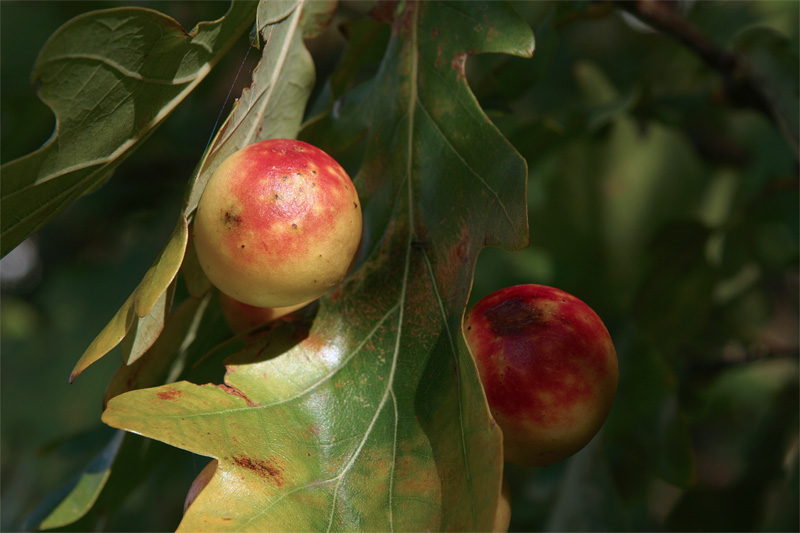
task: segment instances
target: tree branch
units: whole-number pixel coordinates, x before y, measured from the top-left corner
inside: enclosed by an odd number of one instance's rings
[[[757,81],[752,75],[738,56],[722,49],[710,40],[694,25],[669,3],[653,0],[615,0],[615,6],[631,14],[644,23],[672,37],[694,52],[711,68],[718,72],[722,77],[726,95],[734,105],[751,108],[760,111],[773,121],[777,123],[767,96]]]

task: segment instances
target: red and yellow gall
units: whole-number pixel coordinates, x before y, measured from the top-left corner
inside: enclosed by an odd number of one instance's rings
[[[594,311],[578,298],[558,289],[541,285],[527,284],[502,289],[480,300],[465,316],[464,331],[466,341],[475,359],[491,412],[503,433],[505,461],[516,464],[543,466],[562,460],[583,448],[601,428],[610,411],[616,392],[619,375],[615,349],[606,327]]]
[[[357,192],[349,176],[335,160],[323,151],[305,142],[286,139],[269,139],[245,147],[228,157],[212,175],[202,195],[194,219],[194,240],[200,264],[210,280],[220,291],[241,302],[258,307],[281,307],[292,306],[317,298],[342,281],[355,257],[362,233],[361,206]]]

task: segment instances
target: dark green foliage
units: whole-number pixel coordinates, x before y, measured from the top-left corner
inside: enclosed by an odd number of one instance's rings
[[[784,1],[675,3],[696,32],[693,37],[658,13],[638,13],[663,31],[648,31],[635,21],[637,2],[539,2],[492,3],[435,3],[415,6],[315,2],[293,34],[273,12],[272,54],[253,75],[261,92],[275,82],[274,102],[265,103],[264,135],[295,135],[326,148],[355,176],[365,208],[365,246],[347,291],[297,315],[298,325],[260,331],[255,345],[231,336],[219,312],[219,304],[173,231],[181,212],[189,217],[209,171],[232,144],[252,139],[234,124],[252,125],[256,106],[242,95],[262,51],[248,48],[247,25],[233,48],[137,151],[76,188],[25,200],[61,208],[21,223],[19,214],[3,205],[2,231],[15,235],[3,252],[50,219],[32,238],[38,266],[12,284],[5,258],[2,303],[2,530],[71,522],[63,530],[170,530],[181,522],[183,495],[208,459],[129,433],[114,456],[114,432],[97,424],[108,399],[142,412],[118,424],[208,456],[220,451],[180,424],[166,429],[167,410],[148,413],[150,399],[171,389],[148,389],[169,381],[188,380],[181,391],[199,391],[197,403],[219,397],[239,407],[245,400],[205,383],[222,383],[228,362],[228,383],[266,405],[282,381],[266,392],[254,385],[263,369],[287,371],[307,367],[270,362],[283,354],[302,359],[302,339],[311,331],[345,346],[369,337],[371,354],[402,353],[390,366],[355,358],[320,382],[319,394],[296,396],[297,405],[218,420],[223,428],[254,415],[271,436],[296,423],[331,430],[330,456],[303,464],[310,470],[336,467],[336,456],[358,455],[342,472],[349,514],[329,524],[356,529],[358,512],[375,507],[381,468],[397,443],[402,465],[419,475],[394,473],[400,489],[419,491],[417,503],[394,507],[396,529],[429,523],[429,502],[440,501],[443,529],[469,529],[497,491],[496,434],[488,429],[458,328],[461,310],[495,289],[518,283],[543,283],[571,292],[593,307],[606,322],[618,351],[621,379],[613,412],[599,436],[575,457],[543,469],[505,467],[512,490],[512,531],[798,531],[798,251],[800,247],[797,143],[798,3]],[[18,161],[46,141],[53,121],[28,82],[37,53],[50,33],[76,14],[121,4],[2,2],[2,189],[4,202],[24,180]],[[174,244],[159,265],[183,264],[176,278],[166,266],[138,296],[172,309],[167,319],[147,306],[132,320],[144,334],[121,329],[123,358],[140,359],[117,370],[119,351],[99,360],[68,389],[65,382],[76,361],[142,279],[168,241]],[[186,27],[223,16],[225,4],[210,2],[157,2],[150,6],[177,18]],[[339,401],[363,394],[365,405],[382,402],[385,379],[397,380],[392,396],[403,416],[393,418]],[[231,91],[241,102],[223,135],[209,141],[229,89],[246,53],[242,76]],[[51,512],[77,479],[96,489],[66,497],[76,508]],[[516,252],[482,245],[524,246],[526,198],[530,245]],[[405,326],[403,334],[380,330],[374,316]],[[295,58],[273,78],[280,46]],[[297,455],[314,439],[288,431]],[[537,39],[533,58],[526,55],[526,23]],[[315,82],[304,58],[301,35],[314,60]],[[348,430],[364,438],[364,447],[347,445]],[[130,349],[135,340],[156,342],[150,350]],[[373,514],[361,525],[388,527]],[[699,54],[697,35],[714,49]],[[326,525],[307,512],[305,524]],[[363,430],[374,415],[375,435]],[[109,140],[94,134],[93,146]]]

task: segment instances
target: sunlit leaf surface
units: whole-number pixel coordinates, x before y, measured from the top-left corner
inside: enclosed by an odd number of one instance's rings
[[[135,291],[117,312],[111,320],[91,343],[74,367],[69,379],[71,383],[87,368],[119,344],[125,337],[136,319],[134,304]]]
[[[161,331],[172,304],[172,295],[170,289],[182,263],[188,240],[188,224],[186,218],[181,215],[179,222],[161,253],[130,297],[85,351],[73,370],[69,380],[72,381],[89,366],[100,359],[123,341],[123,360],[128,364],[137,360],[153,345]]]
[[[464,345],[460,327],[478,251],[487,243],[516,249],[527,244],[526,164],[485,117],[466,84],[465,63],[471,53],[500,52],[530,56],[534,41],[528,26],[504,3],[435,3],[402,5],[395,14],[391,38],[377,74],[358,111],[366,114],[369,133],[363,164],[355,181],[363,202],[366,228],[359,265],[342,286],[322,299],[310,328],[291,323],[271,331],[274,340],[232,355],[224,385],[181,383],[127,393],[110,399],[103,421],[220,460],[217,472],[184,517],[181,530],[486,530],[493,522],[502,462],[499,430],[492,424],[472,360]],[[259,125],[246,116],[228,123],[232,135],[258,131]],[[249,109],[257,109],[263,95],[252,94]]]

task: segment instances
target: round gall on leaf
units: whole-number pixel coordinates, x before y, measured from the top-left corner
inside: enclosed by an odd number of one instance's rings
[[[607,329],[595,312],[579,299],[561,290],[540,285],[527,284],[502,289],[480,300],[465,316],[464,327],[465,339],[475,359],[491,412],[503,432],[505,461],[513,464],[544,466],[562,460],[583,448],[601,428],[610,411],[616,392],[619,375],[616,353]]]
[[[283,139],[269,139],[245,147],[228,157],[211,176],[199,202],[194,221],[193,236],[199,262],[208,278],[220,291],[241,302],[258,307],[282,307],[293,306],[317,298],[342,281],[354,259],[361,238],[362,226],[361,207],[357,192],[349,176],[335,160],[320,149],[302,141]]]

